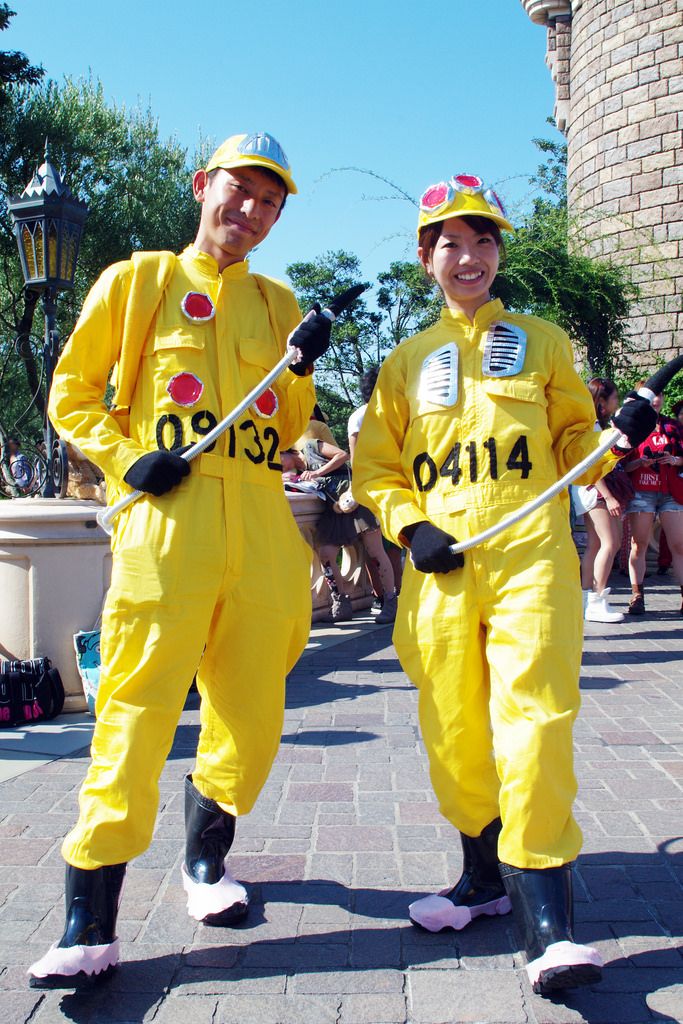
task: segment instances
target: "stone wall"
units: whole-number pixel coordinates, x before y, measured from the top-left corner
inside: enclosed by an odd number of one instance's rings
[[[556,88],[556,121],[568,140],[568,181],[570,213],[577,217],[579,235],[594,255],[611,257],[629,266],[642,297],[629,325],[634,348],[648,355],[644,362],[653,362],[659,355],[670,356],[680,349],[683,318],[683,0],[521,0],[532,20],[547,27],[547,60]]]

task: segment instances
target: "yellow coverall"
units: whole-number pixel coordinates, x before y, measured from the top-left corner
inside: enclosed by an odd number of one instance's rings
[[[102,664],[91,765],[80,794],[80,817],[61,848],[68,863],[86,869],[127,861],[143,852],[150,842],[158,803],[158,780],[195,670],[201,699],[201,730],[193,781],[201,792],[235,815],[248,813],[267,777],[281,738],[285,677],[305,646],[310,624],[310,553],[291,515],[282,484],[279,450],[293,443],[307,424],[315,398],[312,381],[286,370],[273,387],[280,407],[271,418],[261,418],[252,408],[206,453],[193,462],[190,476],[163,497],[145,496],[114,520],[112,580],[102,619]],[[121,480],[132,464],[147,451],[191,444],[223,418],[272,368],[284,352],[286,335],[276,337],[263,296],[245,261],[219,272],[214,258],[190,247],[178,257],[145,344],[128,416],[112,416],[102,402],[109,371],[118,359],[132,273],[130,261],[108,268],[91,291],[76,328],[58,363],[50,399],[50,416],[61,435],[77,444],[106,474],[110,502],[131,490]],[[188,291],[210,296],[216,311],[213,319],[192,323],[180,310]],[[291,330],[301,319],[293,294],[283,286],[279,289]],[[178,405],[172,396],[189,397],[170,382],[178,374],[189,375],[191,405]]]
[[[582,621],[578,560],[570,534],[567,503],[557,497],[513,528],[466,552],[464,567],[445,574],[423,574],[407,562],[393,640],[404,670],[419,689],[419,715],[433,783],[442,814],[461,832],[475,838],[499,814],[503,822],[498,851],[502,861],[523,868],[546,868],[572,861],[581,847],[581,834],[571,812],[576,790],[572,752],[572,724],[578,711]],[[593,431],[595,416],[591,395],[574,370],[570,341],[559,328],[534,317],[509,314],[496,299],[477,309],[474,321],[444,307],[439,323],[401,343],[384,362],[360,432],[354,462],[354,496],[377,512],[384,534],[399,544],[404,526],[427,520],[461,540],[474,536],[543,491],[596,447],[601,437]],[[492,376],[483,371],[488,328],[501,321],[527,333],[525,362],[512,376]],[[446,344],[453,343],[457,394],[435,402],[424,360]],[[607,455],[585,481],[598,479],[615,459]]]

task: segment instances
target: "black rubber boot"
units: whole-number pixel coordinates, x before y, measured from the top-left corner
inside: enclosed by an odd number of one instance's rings
[[[456,905],[469,906],[480,905],[505,896],[505,890],[499,870],[498,840],[502,825],[501,819],[497,818],[484,829],[479,837],[470,837],[460,833],[463,855],[463,873],[454,887],[444,895]]]
[[[417,927],[434,932],[450,927],[460,931],[477,916],[503,914],[510,912],[510,904],[499,872],[498,839],[502,826],[501,818],[497,818],[488,825],[478,837],[470,837],[460,833],[463,852],[463,872],[455,886],[436,895],[427,896],[411,904],[409,908],[410,921]]]
[[[224,810],[214,801],[206,797],[193,785],[192,776],[188,775],[185,780],[185,817],[186,837],[185,860],[183,867],[183,879],[188,898],[188,910],[191,916],[209,925],[221,926],[230,925],[244,918],[248,912],[248,897],[245,889],[232,878],[225,865],[225,859],[234,839],[236,818]]]
[[[83,987],[103,981],[111,974],[119,959],[119,946],[116,934],[116,922],[121,891],[126,868],[126,863],[89,870],[81,869],[67,864],[65,893],[66,913],[65,929],[61,939],[44,957],[29,968],[29,985],[35,988]]]
[[[559,990],[597,983],[602,977],[602,961],[597,951],[591,947],[575,944],[573,936],[572,864],[544,869],[521,869],[501,863],[500,870],[528,960],[527,972],[534,991],[538,994],[547,995]]]

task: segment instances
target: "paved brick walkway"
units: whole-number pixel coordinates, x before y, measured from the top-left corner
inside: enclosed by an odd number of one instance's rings
[[[371,628],[336,646],[316,648],[304,656],[289,680],[286,725],[279,758],[255,811],[240,824],[233,857],[234,872],[251,886],[254,909],[247,926],[233,930],[208,929],[187,918],[179,875],[183,833],[182,780],[191,765],[199,726],[196,707],[185,710],[162,782],[161,808],[153,846],[129,869],[120,918],[124,963],[110,984],[92,995],[27,990],[24,967],[61,933],[63,868],[58,843],[75,817],[77,789],[86,767],[86,752],[33,769],[0,786],[0,961],[0,1013],[4,1022],[122,1024],[152,1020],[157,1024],[431,1024],[473,1022],[492,1024],[643,1024],[654,1020],[683,1021],[683,971],[675,940],[683,925],[683,805],[681,625],[678,591],[672,579],[653,577],[648,594],[649,615],[620,626],[587,628],[582,686],[585,700],[575,736],[581,790],[577,809],[586,840],[577,880],[578,939],[598,945],[608,963],[603,984],[553,1003],[530,993],[510,918],[478,920],[464,932],[433,936],[415,931],[406,921],[406,906],[415,895],[453,882],[460,866],[459,840],[436,809],[416,724],[416,695],[401,672],[390,643],[390,630]]]

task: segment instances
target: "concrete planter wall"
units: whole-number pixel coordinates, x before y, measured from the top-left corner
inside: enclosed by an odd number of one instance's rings
[[[0,502],[0,654],[3,658],[22,659],[47,656],[60,671],[67,695],[65,711],[83,711],[85,705],[73,647],[73,633],[92,628],[99,614],[110,579],[111,561],[109,538],[98,527],[95,518],[99,506],[89,501],[45,499],[15,499]]]
[[[93,627],[100,612],[110,580],[111,560],[109,538],[97,525],[95,516],[100,506],[91,501],[42,499],[16,499],[0,502],[0,658],[23,659],[47,656],[60,671],[67,695],[65,711],[83,711],[85,705],[73,647],[73,633]],[[352,548],[344,549],[342,569],[355,609],[368,608],[373,600],[363,566],[361,545],[358,541]],[[301,495],[291,495],[290,506],[304,537],[310,544],[321,505],[319,499]],[[312,574],[313,620],[325,618],[329,606],[329,598],[320,563],[314,555]]]

